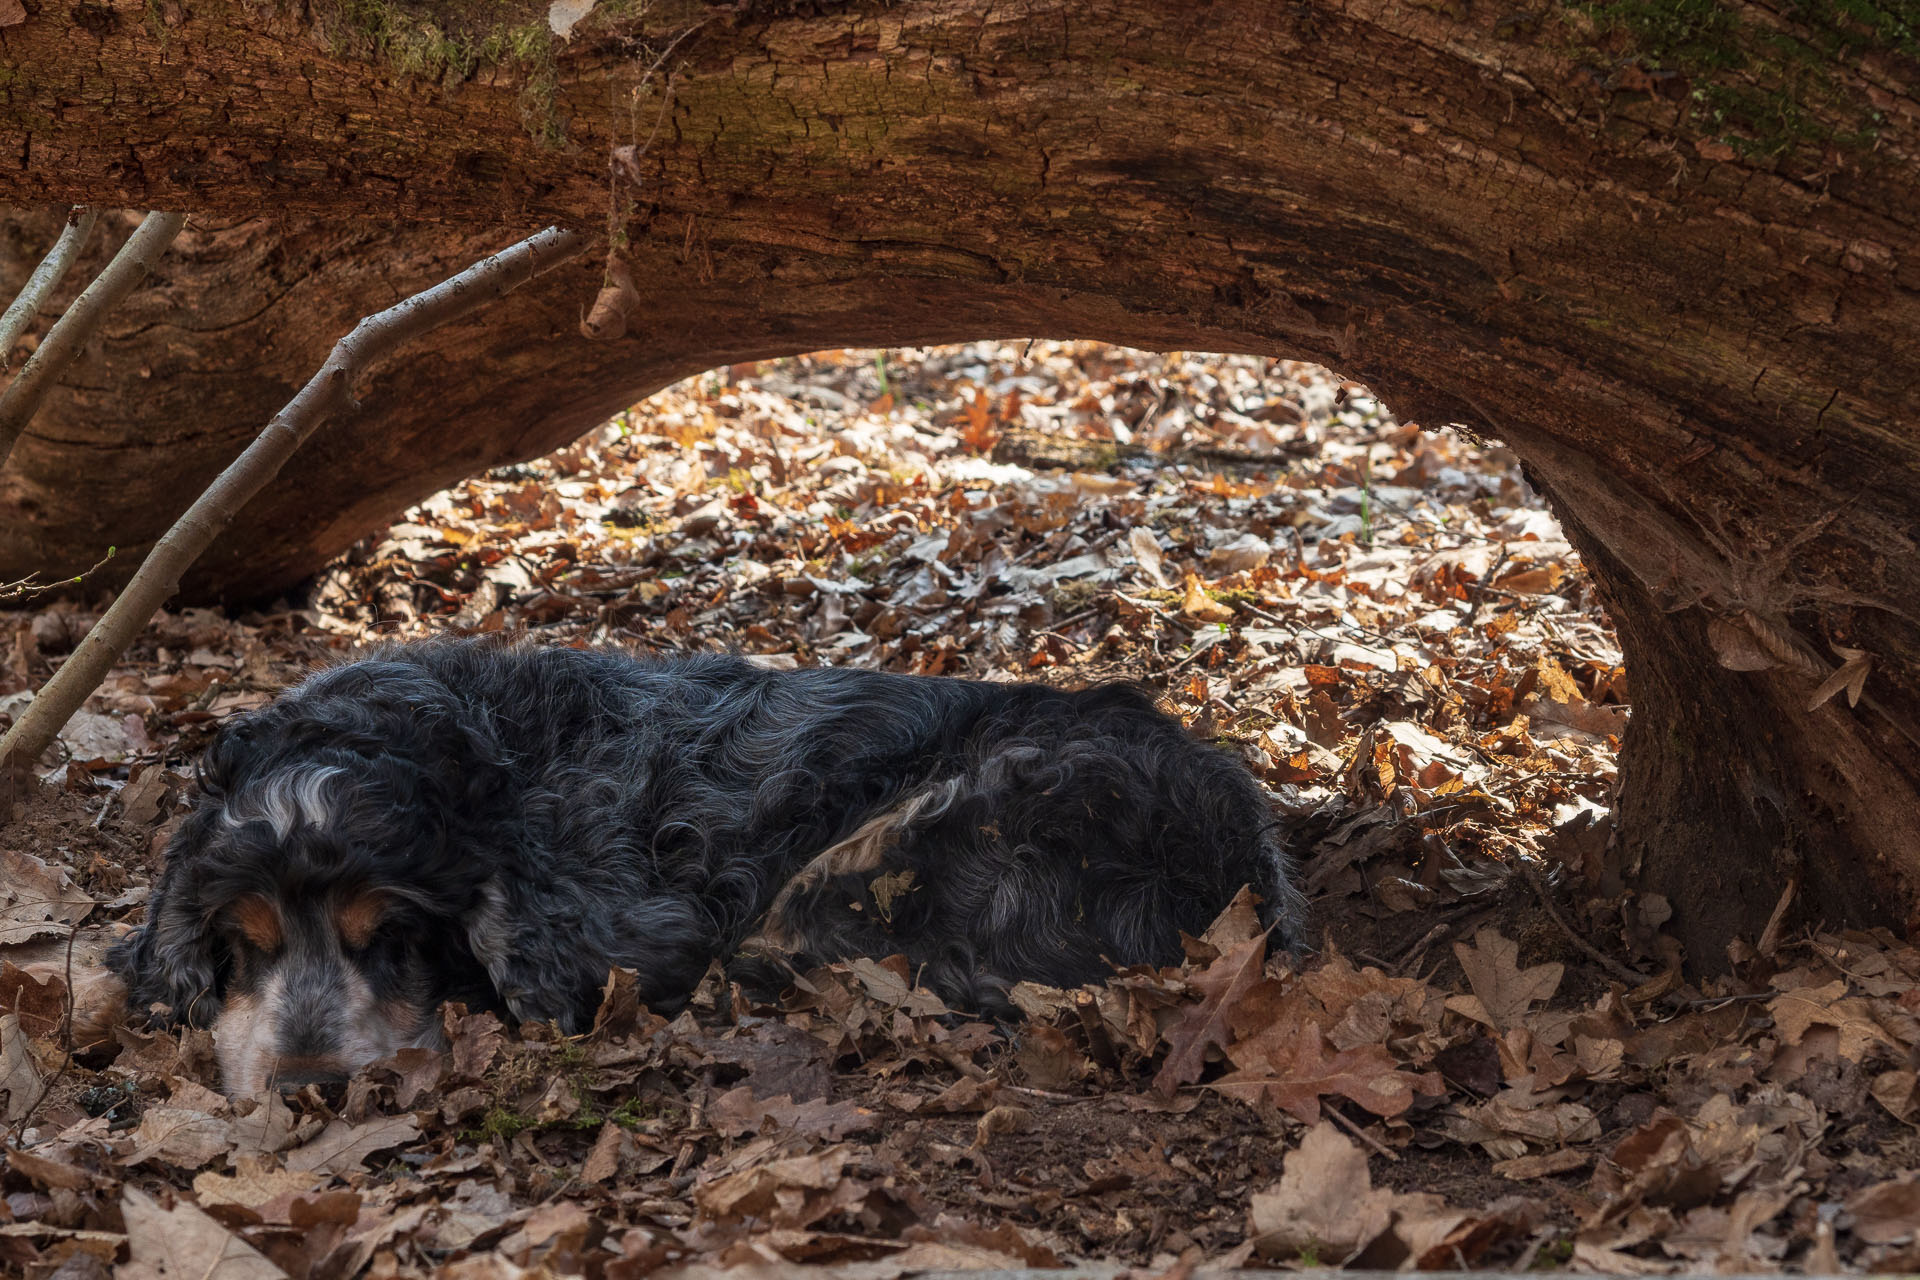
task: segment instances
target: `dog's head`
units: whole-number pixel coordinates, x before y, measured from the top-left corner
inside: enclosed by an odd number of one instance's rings
[[[129,986],[129,1007],[161,1021],[212,1027],[226,1088],[234,1095],[340,1077],[408,1045],[438,1045],[437,1006],[450,997],[485,1004],[487,995],[459,921],[474,908],[483,872],[466,855],[471,833],[500,794],[499,752],[485,726],[472,720],[452,692],[404,662],[365,662],[335,669],[303,685],[270,708],[225,726],[200,765],[200,800],[171,843],[142,927],[116,948],[109,961]]]

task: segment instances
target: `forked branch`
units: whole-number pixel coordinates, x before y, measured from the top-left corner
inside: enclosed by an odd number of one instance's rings
[[[0,396],[0,466],[4,465],[13,447],[53,385],[96,330],[102,318],[127,297],[147,275],[184,224],[185,214],[150,212],[111,261],[56,322],[21,371]]]
[[[90,236],[98,217],[97,210],[82,206],[76,206],[70,210],[65,228],[52,249],[37,267],[17,296],[0,317],[0,370],[7,368],[13,347],[74,261]]]
[[[352,383],[370,365],[404,343],[470,313],[581,252],[588,241],[578,233],[550,227],[440,283],[362,321],[336,345],[326,363],[158,541],[125,588],[0,741],[0,765],[11,760],[18,769],[37,759],[158,609],[178,588],[179,580],[241,507],[262,491],[301,445],[329,416],[352,405]]]

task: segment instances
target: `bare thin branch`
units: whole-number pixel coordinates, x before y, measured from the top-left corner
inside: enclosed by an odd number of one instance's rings
[[[97,210],[83,206],[75,206],[70,210],[65,228],[52,249],[36,268],[18,295],[0,318],[0,372],[8,366],[10,354],[15,344],[79,254],[90,237],[98,217]]]
[[[117,554],[117,547],[110,545],[105,555],[89,569],[72,577],[53,582],[42,582],[37,572],[13,582],[0,583],[0,607],[18,607],[20,603],[54,591],[66,589],[83,582],[110,562]]]
[[[292,454],[331,414],[351,406],[353,381],[371,364],[409,340],[466,315],[585,250],[587,239],[578,233],[550,227],[432,287],[362,321],[336,345],[325,364],[159,540],[126,587],[0,741],[0,764],[12,759],[19,768],[38,758],[177,586],[182,575],[240,509],[277,475]]]
[[[147,215],[112,260],[57,321],[15,379],[0,396],[0,467],[4,464],[14,444],[68,364],[78,355],[105,315],[125,299],[146,276],[185,222],[185,214],[155,212]]]

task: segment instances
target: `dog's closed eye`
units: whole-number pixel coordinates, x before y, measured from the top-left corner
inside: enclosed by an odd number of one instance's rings
[[[237,899],[225,910],[228,921],[248,945],[259,952],[270,956],[278,952],[284,941],[283,927],[278,910],[268,899],[256,894],[248,894]]]

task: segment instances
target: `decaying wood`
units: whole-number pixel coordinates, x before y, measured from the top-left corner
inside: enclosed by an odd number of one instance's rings
[[[178,587],[182,575],[247,501],[259,493],[324,421],[354,404],[353,387],[366,368],[414,338],[471,313],[582,251],[587,243],[580,234],[551,227],[484,260],[436,286],[366,318],[336,344],[327,362],[157,542],[120,594],[0,740],[0,762],[36,759],[101,681],[122,652]]]
[[[1044,0],[713,6],[691,0],[597,10],[547,53],[477,69],[469,58],[384,50],[332,5],[256,11],[242,24],[197,9],[112,2],[41,10],[8,31],[0,65],[12,78],[0,120],[32,143],[0,172],[0,200],[160,203],[201,214],[180,268],[135,299],[83,378],[41,414],[0,479],[0,578],[83,567],[109,542],[140,548],[166,525],[160,494],[198,486],[321,351],[334,323],[430,278],[504,220],[615,226],[635,287],[623,341],[590,344],[577,330],[602,275],[580,263],[374,380],[365,416],[324,440],[300,476],[250,503],[185,585],[202,599],[285,588],[409,502],[475,468],[545,451],[665,381],[720,364],[817,348],[1034,334],[1316,358],[1372,385],[1405,419],[1464,422],[1504,438],[1551,497],[1611,602],[1630,659],[1636,710],[1625,753],[1620,832],[1696,958],[1763,926],[1787,879],[1803,868],[1795,919],[1920,921],[1920,768],[1908,736],[1920,722],[1920,403],[1920,212],[1910,195],[1920,124],[1912,50],[1856,14],[1724,0],[1705,34],[1668,48],[1629,4],[1500,6]],[[1844,648],[1869,667],[1860,704],[1810,703],[1825,681],[1781,660],[1753,667],[1713,644],[1736,626],[1837,666]],[[168,303],[193,299],[196,329],[149,329]],[[653,138],[633,173],[611,188],[608,158]]]

